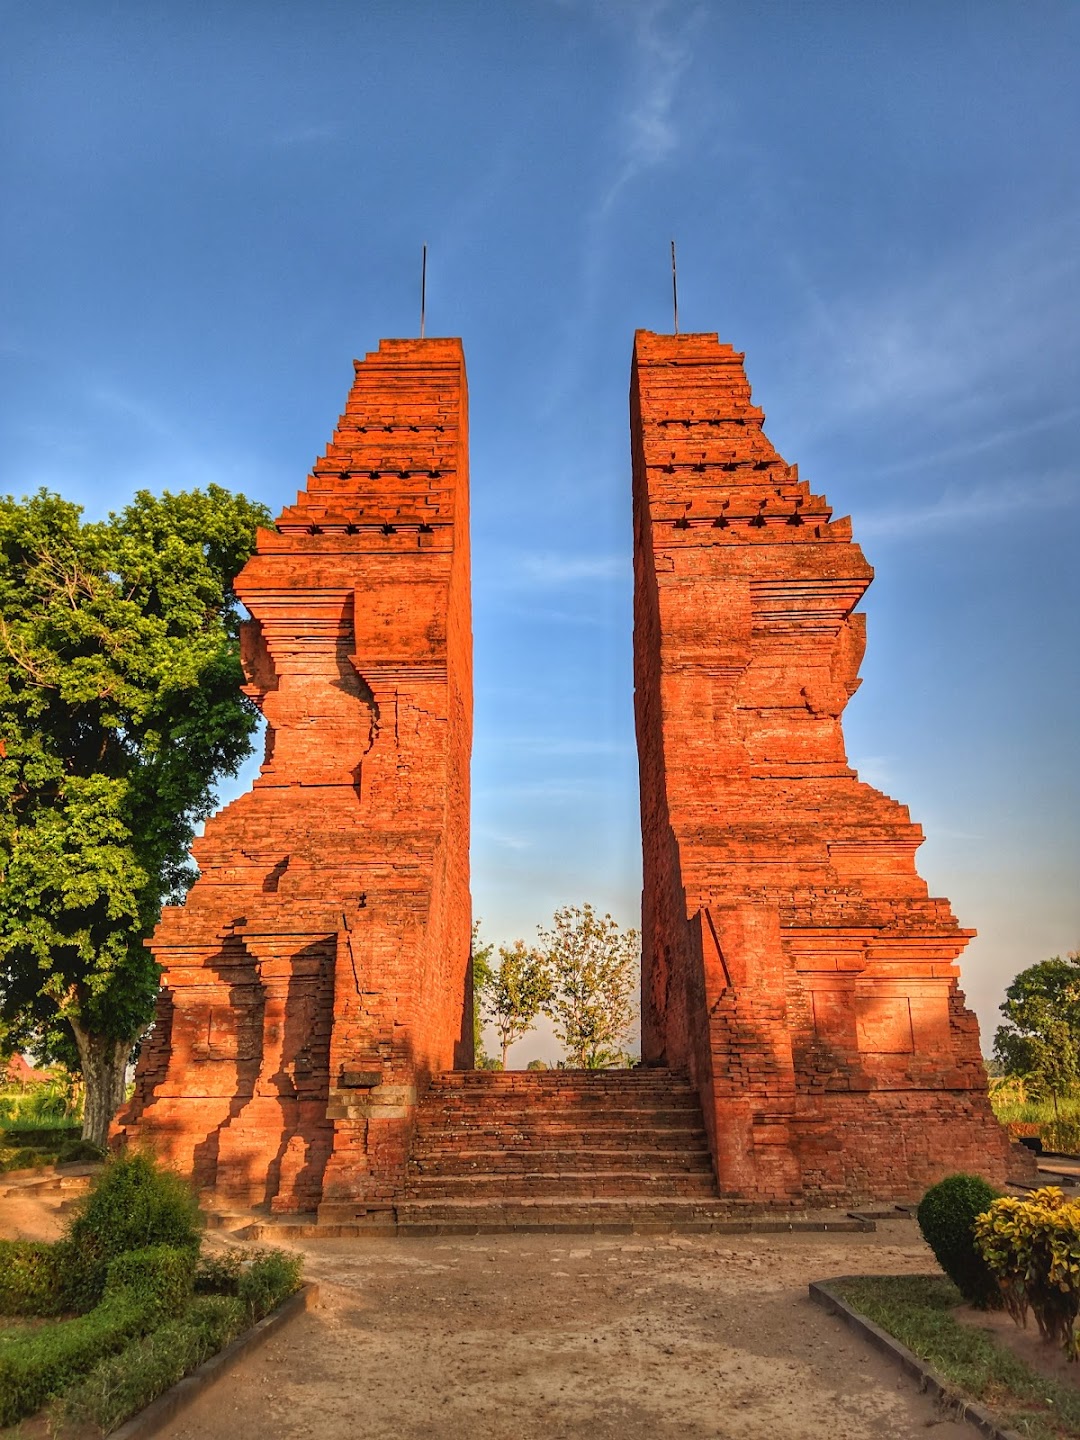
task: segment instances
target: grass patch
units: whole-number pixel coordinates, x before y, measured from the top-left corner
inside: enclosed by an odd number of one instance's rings
[[[1062,1437],[1080,1437],[1080,1389],[1041,1375],[984,1331],[963,1324],[950,1312],[964,1301],[955,1286],[942,1276],[886,1276],[850,1278],[833,1286],[835,1292],[913,1352],[969,1398],[985,1403],[1004,1423],[1032,1440],[1058,1440]]]
[[[1059,1096],[1056,1106],[1052,1098],[1030,1095],[1023,1080],[1013,1077],[998,1077],[990,1081],[990,1099],[996,1118],[1003,1124],[1019,1124],[1036,1127],[1045,1149],[1072,1155],[1080,1154],[1080,1093]]]
[[[40,1130],[75,1126],[77,1134],[81,1128],[81,1106],[73,1101],[68,1089],[59,1079],[27,1085],[0,1085],[0,1130],[29,1127]]]

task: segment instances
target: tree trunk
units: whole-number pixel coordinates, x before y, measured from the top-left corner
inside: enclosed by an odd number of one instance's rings
[[[510,1044],[509,1040],[503,1037],[502,1042],[502,1065],[504,1072],[507,1066],[508,1052]]]
[[[109,1130],[113,1118],[124,1098],[127,1061],[133,1048],[130,1040],[120,1041],[84,1030],[73,1018],[71,1023],[80,1057],[80,1064],[84,1085],[84,1113],[82,1138],[103,1149],[107,1146]]]

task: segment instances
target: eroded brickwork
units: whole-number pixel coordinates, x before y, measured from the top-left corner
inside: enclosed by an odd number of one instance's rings
[[[847,763],[840,714],[857,687],[865,620],[854,609],[873,576],[844,519],[839,520],[768,442],[738,354],[714,336],[637,333],[631,387],[635,530],[635,680],[644,844],[642,1019],[645,1060],[690,1068],[701,1093],[722,1193],[762,1199],[824,1201],[913,1196],[949,1169],[969,1168],[1001,1181],[1011,1160],[1007,1139],[990,1112],[975,1020],[957,987],[957,958],[973,932],[960,929],[946,900],[930,898],[913,860],[923,835],[904,807],[861,781]]]
[[[472,683],[467,494],[467,398],[463,355],[459,340],[394,341],[358,363],[344,415],[303,491],[259,542],[235,588],[251,615],[241,638],[246,688],[267,718],[267,756],[254,788],[211,819],[195,848],[201,876],[183,906],[167,910],[151,944],[165,971],[157,1027],[139,1065],[135,1099],[119,1125],[128,1137],[146,1136],[201,1184],[250,1203],[343,1215],[399,1192],[418,1092],[432,1072],[471,1063],[471,1025],[466,1003],[470,928],[468,858]]]

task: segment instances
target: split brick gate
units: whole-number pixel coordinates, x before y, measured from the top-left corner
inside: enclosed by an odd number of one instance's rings
[[[214,816],[194,848],[201,874],[183,906],[167,908],[151,943],[164,971],[157,1016],[117,1138],[146,1138],[204,1187],[241,1202],[341,1221],[403,1201],[617,1197],[642,1203],[697,1196],[754,1204],[805,1205],[910,1198],[949,1169],[969,1168],[1003,1181],[1011,1149],[989,1106],[976,1021],[958,988],[956,961],[970,935],[917,875],[913,856],[923,837],[903,806],[860,781],[846,761],[840,714],[857,686],[865,629],[856,606],[873,575],[850,532],[771,447],[737,353],[714,336],[636,334],[631,384],[635,585],[635,689],[643,837],[642,1070],[505,1075],[471,1071],[469,780],[472,705],[466,373],[459,340],[389,340],[357,366],[344,414],[297,501],[265,532],[235,587],[248,612],[242,651],[247,687],[267,718],[267,756],[252,790]]]

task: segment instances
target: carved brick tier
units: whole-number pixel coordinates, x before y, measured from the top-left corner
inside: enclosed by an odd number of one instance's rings
[[[635,679],[644,851],[642,1020],[645,1060],[690,1068],[700,1090],[722,1194],[816,1202],[914,1196],[941,1174],[963,1167],[1003,1180],[1011,1148],[989,1109],[977,1025],[957,986],[957,958],[974,931],[960,929],[946,900],[930,898],[913,860],[923,835],[906,808],[861,781],[847,763],[840,714],[857,687],[865,618],[854,611],[873,574],[850,532],[767,441],[738,353],[711,334],[673,337],[637,332],[630,395],[635,525]]]
[[[385,341],[356,368],[344,415],[294,507],[286,508],[236,582],[250,616],[241,639],[246,688],[267,720],[266,760],[252,790],[213,817],[195,848],[201,876],[183,906],[166,910],[151,943],[165,973],[157,1026],[140,1062],[135,1099],[119,1125],[128,1137],[146,1136],[205,1187],[277,1210],[355,1211],[400,1191],[417,1092],[431,1072],[471,1064],[471,1019],[466,1004],[471,915],[468,866],[472,678],[468,532],[467,392],[459,340]]]

